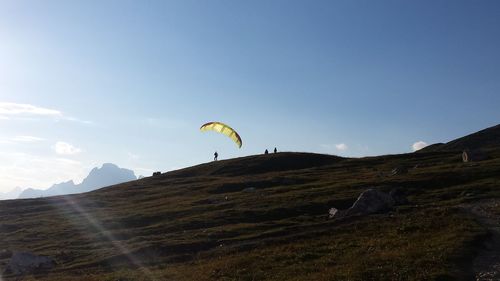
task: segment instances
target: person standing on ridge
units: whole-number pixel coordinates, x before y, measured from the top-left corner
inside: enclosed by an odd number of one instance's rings
[[[277,153],[277,148],[275,146],[274,151],[274,153]]]
[[[268,154],[268,150],[266,149],[264,153],[267,155]]]
[[[214,161],[217,161],[218,155],[217,150],[214,154]]]

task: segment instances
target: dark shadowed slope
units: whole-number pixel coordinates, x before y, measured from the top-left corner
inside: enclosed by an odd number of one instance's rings
[[[500,148],[500,123],[499,125],[493,126],[469,135],[454,140],[447,143],[440,143],[431,145],[420,150],[417,152],[426,152],[449,151],[462,151],[466,149],[473,150],[481,149],[486,150]]]

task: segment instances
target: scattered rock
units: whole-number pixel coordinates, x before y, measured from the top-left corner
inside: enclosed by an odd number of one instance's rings
[[[391,172],[391,175],[398,175],[407,174],[408,172],[408,168],[405,166],[399,166],[395,167]]]
[[[375,189],[368,189],[360,194],[358,198],[352,206],[347,210],[346,215],[363,215],[370,214],[391,209],[394,205],[394,201],[391,196],[383,192],[379,191]]]
[[[329,216],[330,218],[334,218],[338,213],[339,210],[335,208],[330,208],[329,211]]]
[[[52,268],[56,265],[53,259],[47,256],[39,256],[34,254],[30,252],[14,252],[11,258],[6,267],[5,273],[9,274],[20,275],[32,273],[41,270],[47,270]]]
[[[241,191],[244,192],[252,193],[256,191],[255,187],[248,187],[250,188],[246,188]]]
[[[345,210],[339,210],[335,208],[329,208],[329,218],[337,218],[349,216],[362,215],[366,215],[375,213],[384,212],[388,211],[392,209],[394,205],[401,205],[408,204],[408,201],[404,192],[401,188],[393,188],[389,194],[383,192],[375,189],[368,189],[363,192],[359,195],[357,199],[354,203],[349,209]]]
[[[155,172],[153,172],[152,176],[157,176],[161,175],[161,172],[159,171]]]
[[[462,152],[462,159],[464,163],[471,162],[480,161],[488,159],[488,157],[483,151],[479,150],[469,150],[467,149]]]

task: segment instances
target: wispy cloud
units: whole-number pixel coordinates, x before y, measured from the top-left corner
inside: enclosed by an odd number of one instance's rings
[[[86,120],[82,120],[78,118],[72,117],[65,117],[62,119],[69,121],[75,122],[87,125],[93,124],[93,122],[91,121]]]
[[[341,151],[345,151],[349,148],[348,147],[345,143],[339,143],[341,144],[336,144],[335,147],[337,150]]]
[[[88,125],[93,123],[90,121],[84,120],[74,117],[70,116],[66,116],[63,112],[59,110],[42,107],[29,104],[14,103],[8,102],[0,102],[0,120],[22,119],[23,120],[35,120],[39,118],[53,118],[57,120],[63,120],[67,121],[80,123]]]
[[[13,142],[24,142],[28,143],[44,141],[46,139],[42,138],[33,136],[16,136],[10,139]]]
[[[79,154],[82,150],[68,143],[60,141],[57,141],[54,147],[55,152],[59,155],[74,155]]]
[[[416,142],[412,145],[413,152],[414,151],[416,151],[421,149],[429,145],[426,142],[422,141],[418,141]]]
[[[39,142],[47,140],[46,139],[38,137],[25,135],[18,135],[20,136],[8,137],[4,138],[0,138],[0,144],[9,144],[7,145],[26,143],[26,144],[30,143],[34,143]]]
[[[320,145],[323,149],[329,153],[335,153],[344,152],[348,150],[349,148],[347,144],[343,143],[339,143],[337,144],[322,144]]]
[[[3,119],[9,118],[9,116],[42,116],[61,117],[63,116],[62,112],[57,110],[36,106],[28,104],[13,103],[5,102],[0,102],[0,118]]]

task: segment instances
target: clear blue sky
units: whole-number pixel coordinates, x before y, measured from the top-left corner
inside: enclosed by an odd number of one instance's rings
[[[500,1],[475,1],[395,1],[267,1],[30,1],[0,1],[0,192],[16,187],[47,187],[53,183],[71,179],[81,179],[93,167],[109,161],[148,176],[154,170],[170,170],[211,160],[214,149],[224,158],[261,153],[267,148],[289,151],[304,151],[356,156],[411,152],[414,142],[442,143],[500,122]],[[198,132],[199,126],[208,121],[223,121],[237,129],[245,142],[240,150],[228,139],[215,134]]]

